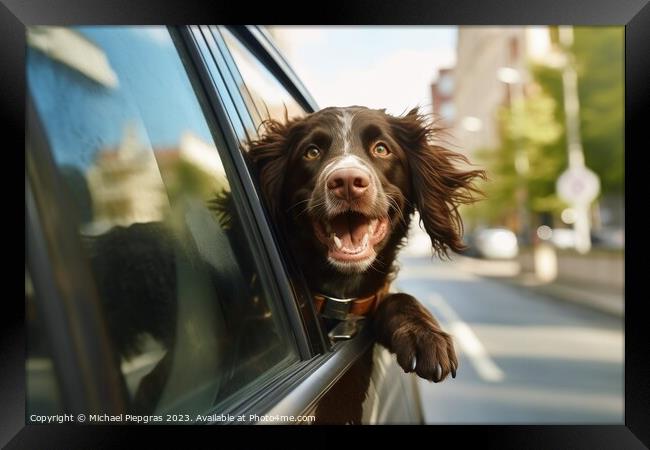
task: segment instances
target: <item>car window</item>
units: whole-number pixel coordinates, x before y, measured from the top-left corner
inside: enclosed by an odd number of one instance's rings
[[[29,27],[28,32],[27,71],[29,92],[45,130],[45,137],[66,192],[76,209],[69,219],[79,236],[98,291],[115,353],[134,410],[143,413],[196,413],[216,410],[246,390],[259,385],[298,359],[295,341],[275,292],[256,259],[255,245],[232,190],[233,174],[227,169],[209,127],[182,60],[166,27]],[[29,409],[49,400],[43,390],[27,404]],[[43,358],[44,350],[30,345],[27,358]],[[34,344],[48,339],[36,326]],[[36,303],[47,300],[47,294],[35,291]],[[53,377],[52,371],[41,371],[41,378]],[[42,379],[42,385],[55,385],[55,381]],[[41,199],[41,205],[55,199]]]
[[[285,117],[285,110],[289,118],[306,115],[306,112],[277,79],[231,32],[223,27],[219,27],[237,68],[233,76],[237,79],[238,87],[250,113],[257,127],[266,117],[284,122]]]

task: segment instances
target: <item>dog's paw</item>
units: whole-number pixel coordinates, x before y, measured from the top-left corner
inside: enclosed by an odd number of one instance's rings
[[[451,336],[443,331],[427,324],[417,324],[407,323],[399,327],[393,334],[391,346],[397,357],[397,362],[405,372],[414,372],[422,378],[436,382],[442,381],[450,374],[455,378],[458,365],[456,354]]]

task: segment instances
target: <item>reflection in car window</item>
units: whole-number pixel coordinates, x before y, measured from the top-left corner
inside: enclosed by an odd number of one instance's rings
[[[249,239],[240,223],[237,207],[231,195],[230,174],[226,172],[181,59],[166,27],[83,27],[79,28],[29,27],[28,36],[27,70],[29,91],[45,129],[46,139],[60,175],[76,208],[75,220],[102,302],[105,317],[133,410],[143,413],[203,413],[221,405],[246,386],[263,381],[298,358],[294,342],[284,316],[257,267]],[[48,398],[31,398],[28,408],[47,402]],[[37,356],[35,348],[28,348],[29,359]]]
[[[287,91],[269,70],[236,38],[226,29],[221,26],[220,30],[240,73],[234,74],[237,79],[240,91],[255,122],[258,127],[262,120],[269,117],[283,122],[285,117],[285,107],[288,117],[304,116],[306,112]]]

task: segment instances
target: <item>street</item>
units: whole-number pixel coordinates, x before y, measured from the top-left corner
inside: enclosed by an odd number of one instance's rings
[[[485,261],[456,257],[453,262],[443,262],[429,256],[413,256],[412,252],[401,258],[401,270],[394,287],[417,297],[437,318],[445,330],[453,335],[459,359],[458,377],[438,384],[419,379],[425,422],[433,424],[496,424],[529,423],[560,424],[623,423],[623,373],[624,337],[622,319],[545,296],[494,278],[489,278],[476,274],[493,271],[506,273],[511,269],[509,261]]]

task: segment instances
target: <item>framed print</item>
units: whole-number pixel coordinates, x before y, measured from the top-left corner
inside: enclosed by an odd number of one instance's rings
[[[650,7],[642,0],[538,3],[441,1],[401,4],[365,2],[329,4],[314,18],[288,19],[289,7],[255,6],[244,16],[227,5],[25,1],[5,0],[0,8],[3,46],[2,115],[12,148],[25,148],[25,304],[7,294],[2,331],[0,442],[8,448],[117,446],[141,429],[166,438],[172,425],[195,425],[182,431],[206,432],[210,425],[235,425],[238,440],[255,433],[324,431],[324,436],[349,432],[380,436],[406,432],[463,442],[468,438],[498,448],[644,448],[650,445],[650,396],[643,277],[644,234],[642,152],[646,139],[641,114],[647,110]],[[324,425],[382,425],[378,427],[345,427],[332,433]],[[6,176],[6,198],[13,196],[16,181]]]

